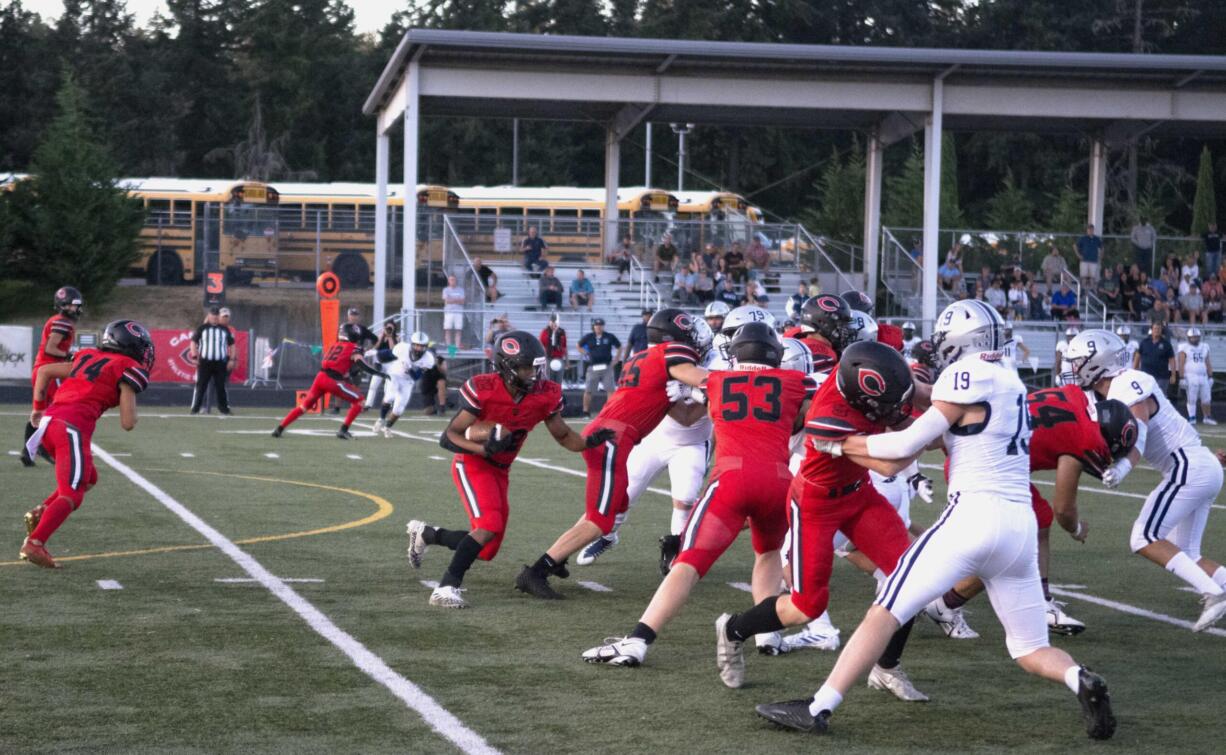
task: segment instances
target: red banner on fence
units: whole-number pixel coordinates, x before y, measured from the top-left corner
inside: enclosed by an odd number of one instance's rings
[[[150,376],[152,382],[195,382],[195,367],[190,358],[190,351],[192,330],[150,330],[155,347],[156,355],[155,364]],[[248,359],[249,355],[248,341],[250,334],[246,331],[235,331],[235,347],[237,359],[236,368],[229,374],[229,383],[242,383],[247,380],[249,371]]]

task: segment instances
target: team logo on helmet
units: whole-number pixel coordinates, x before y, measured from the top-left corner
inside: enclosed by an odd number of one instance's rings
[[[1122,429],[1120,435],[1120,445],[1125,448],[1131,448],[1135,446],[1138,438],[1138,429],[1135,420],[1130,420]]]
[[[505,337],[500,342],[500,350],[505,354],[512,356],[519,354],[521,349],[520,343],[515,338]]]
[[[824,295],[816,298],[816,304],[823,310],[829,312],[836,312],[840,311],[841,305],[845,302],[830,295]]]
[[[131,321],[125,324],[125,329],[133,335],[139,338],[147,338],[148,334],[145,328],[137,322]]]
[[[862,367],[858,369],[857,377],[859,386],[862,391],[869,396],[878,397],[882,396],[886,390],[886,382],[882,375],[877,371],[869,368]]]
[[[58,289],[55,296],[62,299],[68,297],[67,288],[62,287]]]
[[[693,318],[688,314],[683,312],[677,314],[673,319],[673,323],[678,327],[686,331],[694,329],[694,323]]]

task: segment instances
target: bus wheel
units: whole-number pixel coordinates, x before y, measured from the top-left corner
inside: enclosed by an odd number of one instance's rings
[[[182,261],[176,253],[168,250],[161,250],[152,255],[149,259],[146,270],[146,282],[150,285],[177,285],[183,283],[183,268]]]
[[[341,280],[343,286],[350,289],[362,289],[370,287],[369,268],[366,262],[358,253],[345,253],[333,262],[332,270]]]

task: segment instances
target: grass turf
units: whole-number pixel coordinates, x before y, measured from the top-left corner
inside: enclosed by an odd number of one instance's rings
[[[773,728],[753,715],[755,703],[810,695],[829,669],[835,654],[809,651],[773,658],[748,654],[748,684],[735,692],[721,686],[714,667],[713,619],[721,612],[747,609],[751,597],[727,584],[748,580],[749,538],[741,538],[698,587],[682,615],[662,633],[642,669],[586,666],[579,652],[633,626],[658,582],[656,538],[668,528],[667,498],[650,492],[635,510],[618,547],[557,585],[570,599],[548,604],[513,591],[513,577],[577,517],[582,507],[582,463],[537,431],[511,474],[511,522],[504,547],[494,563],[477,562],[465,584],[471,611],[430,608],[422,581],[439,579],[451,554],[435,547],[415,573],[404,558],[404,523],[414,517],[452,528],[467,525],[449,475],[448,455],[433,443],[405,438],[336,440],[334,419],[304,419],[279,442],[267,437],[274,419],[160,416],[151,408],[134,433],[122,433],[114,417],[103,418],[94,440],[230,538],[277,575],[326,581],[291,585],[306,599],[500,750],[585,752],[812,750],[816,742]],[[453,747],[258,584],[213,581],[244,576],[236,565],[143,491],[97,459],[100,482],[49,545],[68,568],[53,573],[13,562],[24,531],[20,514],[51,492],[49,465],[26,471],[11,457],[0,466],[0,540],[11,546],[0,562],[0,751],[50,750],[265,751],[452,751]],[[905,668],[933,702],[907,705],[861,686],[839,711],[828,744],[847,751],[990,750],[1064,751],[1085,742],[1075,701],[1063,687],[1027,677],[1008,659],[1000,629],[984,596],[969,604],[969,619],[983,639],[955,643],[921,619],[904,659]],[[1108,677],[1120,725],[1111,750],[1216,751],[1226,729],[1218,710],[1226,640],[1072,599],[1067,610],[1090,626],[1082,636],[1052,640]],[[1080,505],[1093,530],[1085,547],[1053,529],[1052,583],[1085,585],[1085,593],[1192,620],[1199,606],[1174,577],[1128,553],[1126,536],[1142,500],[1085,491]],[[839,562],[832,583],[831,615],[847,639],[871,599],[872,580]],[[1142,468],[1129,477],[1122,490],[1143,495],[1157,483],[1157,474]],[[1215,511],[1205,537],[1207,554],[1219,554],[1226,528]],[[0,416],[0,432],[15,450],[23,420],[16,411]],[[443,423],[404,420],[397,428],[427,440]],[[916,500],[912,516],[926,525],[940,510]],[[590,592],[574,584],[577,579],[598,581],[613,592]],[[99,590],[102,579],[118,580],[123,590]],[[578,475],[532,465],[528,461],[574,470]]]

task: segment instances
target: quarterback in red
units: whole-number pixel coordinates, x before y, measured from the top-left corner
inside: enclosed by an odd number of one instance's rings
[[[613,640],[582,653],[585,662],[638,667],[662,627],[678,613],[695,585],[735,540],[748,519],[755,556],[752,583],[756,602],[778,594],[783,572],[779,555],[787,529],[786,499],[792,476],[788,468],[791,433],[801,425],[804,404],[818,388],[814,380],[798,371],[779,369],[784,347],[769,324],[751,321],[738,329],[726,348],[732,369],[710,373],[706,391],[717,445],[713,473],[682,534],[681,552],[630,636]]]
[[[30,420],[37,428],[25,446],[32,456],[40,447],[55,459],[57,487],[55,491],[24,516],[28,534],[20,550],[20,558],[45,568],[58,568],[46,548],[46,542],[72,512],[80,507],[85,492],[97,482],[97,473],[92,461],[90,442],[97,419],[108,409],[119,405],[121,426],[130,432],[137,424],[136,396],[148,386],[148,372],[153,366],[154,350],[150,336],[141,324],[131,320],[118,320],[106,326],[99,349],[82,349],[72,361],[46,365],[38,371]],[[49,407],[46,400],[48,384],[57,379],[64,381]]]
[[[611,430],[614,436],[583,451],[587,468],[585,515],[568,530],[531,566],[525,566],[515,581],[517,589],[544,599],[562,598],[547,582],[549,574],[565,575],[565,561],[569,556],[597,538],[612,531],[616,516],[628,509],[628,487],[627,460],[633,448],[663,420],[677,396],[670,397],[668,382],[675,380],[686,386],[685,391],[702,386],[708,372],[698,365],[711,347],[713,335],[707,323],[673,307],[656,311],[647,324],[649,347],[630,358],[623,366],[617,388],[597,416],[584,430],[585,437],[604,430]]]
[[[810,447],[788,494],[788,516],[791,538],[790,562],[792,591],[789,595],[769,597],[742,614],[721,616],[717,623],[717,662],[723,682],[730,687],[740,687],[744,676],[743,643],[751,636],[803,624],[821,615],[827,606],[836,532],[841,532],[885,574],[891,573],[910,542],[906,526],[895,509],[870,483],[868,469],[845,457],[834,457]],[[820,440],[841,439],[857,433],[879,433],[906,420],[911,414],[914,386],[910,370],[898,351],[873,340],[848,345],[831,379],[827,379],[812,400],[805,421],[806,436]],[[870,678],[870,687],[889,690],[904,700],[928,699],[913,688],[898,664],[913,622],[906,623],[897,631]]]
[[[351,370],[358,369],[387,379],[387,374],[371,367],[364,361],[360,346],[364,338],[363,327],[355,323],[345,323],[341,327],[338,341],[331,346],[324,357],[321,368],[301,405],[292,409],[272,433],[272,437],[279,438],[287,427],[299,418],[327,393],[348,402],[350,406],[343,423],[337,434],[338,439],[352,439],[349,428],[363,408],[363,394],[348,381]]]
[[[429,545],[441,545],[455,552],[449,566],[429,600],[429,604],[449,608],[467,608],[467,604],[460,592],[464,576],[476,560],[493,560],[501,545],[509,516],[508,491],[509,471],[528,433],[542,421],[560,446],[576,452],[600,445],[615,436],[611,430],[597,431],[583,438],[562,420],[563,398],[560,385],[544,378],[547,359],[542,342],[525,331],[511,331],[501,336],[494,347],[495,372],[478,375],[468,380],[460,390],[461,410],[452,418],[439,443],[456,454],[452,463],[452,478],[468,515],[470,530],[446,530],[415,519],[408,524],[410,564],[418,569]]]
[[[65,286],[57,290],[53,299],[53,305],[57,314],[48,319],[44,325],[38,350],[33,363],[31,378],[32,386],[36,383],[39,369],[45,365],[70,361],[70,351],[73,343],[76,323],[83,311],[83,297],[75,287]],[[50,404],[61,381],[53,380],[47,384],[45,401]],[[34,466],[34,461],[31,455],[23,448],[20,459],[24,466]],[[28,441],[35,431],[34,425],[27,423],[24,440]]]

